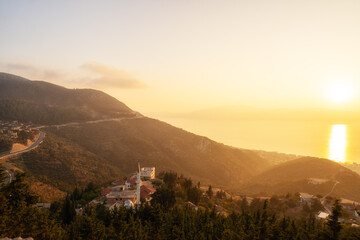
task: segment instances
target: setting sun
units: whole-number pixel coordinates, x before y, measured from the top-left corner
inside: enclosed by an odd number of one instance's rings
[[[340,83],[335,83],[329,86],[328,87],[326,90],[326,94],[327,98],[333,102],[338,103],[343,103],[348,101],[352,98],[353,94],[353,90],[351,86],[349,84],[338,82]]]

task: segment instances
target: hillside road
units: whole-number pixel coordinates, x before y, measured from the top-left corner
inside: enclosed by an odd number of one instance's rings
[[[25,149],[11,153],[0,155],[0,164],[4,160],[10,157],[16,156],[16,155],[24,153],[32,150],[39,146],[45,137],[46,134],[43,132],[41,130],[38,138],[32,145]]]

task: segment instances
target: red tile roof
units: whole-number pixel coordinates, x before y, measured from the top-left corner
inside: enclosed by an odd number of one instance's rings
[[[156,193],[156,188],[155,190],[152,186],[146,185],[142,185],[140,188],[140,195],[141,197],[146,199],[151,197],[151,196],[155,191]]]
[[[104,196],[110,193],[112,189],[113,188],[106,188],[101,191],[101,195]]]
[[[118,180],[117,180],[111,183],[114,185],[121,185],[125,184],[126,180],[120,179]]]

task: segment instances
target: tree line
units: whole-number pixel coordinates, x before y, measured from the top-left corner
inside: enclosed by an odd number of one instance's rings
[[[110,211],[103,203],[94,206],[85,203],[97,194],[96,186],[92,183],[83,189],[76,189],[63,200],[53,203],[50,210],[40,209],[33,206],[38,200],[37,196],[31,192],[26,180],[25,174],[18,174],[13,182],[2,186],[0,190],[0,237],[32,237],[36,239],[171,239],[260,239],[351,239],[360,239],[360,229],[340,224],[339,219],[342,210],[339,202],[335,201],[330,218],[327,222],[316,220],[313,214],[303,215],[298,218],[281,216],[272,210],[270,201],[257,201],[257,205],[248,206],[244,203],[243,209],[239,211],[234,210],[227,215],[219,213],[214,206],[210,207],[195,208],[183,203],[192,200],[204,206],[204,199],[217,198],[215,194],[210,197],[210,191],[203,195],[198,184],[193,184],[191,180],[178,176],[174,173],[164,173],[163,178],[163,183],[159,183],[159,187],[150,204],[144,203],[135,209],[122,207]],[[76,206],[84,206],[82,214],[76,214],[75,210]]]

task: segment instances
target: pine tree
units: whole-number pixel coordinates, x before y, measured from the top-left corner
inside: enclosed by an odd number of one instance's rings
[[[6,181],[7,175],[7,174],[4,167],[1,165],[0,166],[0,186],[1,188],[1,184],[4,183],[5,179]]]
[[[68,195],[65,199],[65,200],[62,211],[62,219],[64,224],[70,224],[76,215],[76,213],[74,203]]]
[[[342,209],[338,199],[336,199],[332,209],[332,212],[327,223],[328,228],[329,226],[330,231],[330,235],[328,236],[330,240],[335,240],[339,239],[339,234],[342,227],[339,221],[339,217],[341,216],[341,211]]]

